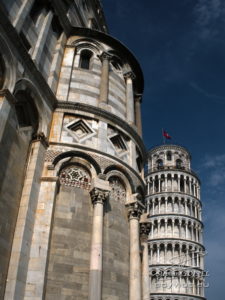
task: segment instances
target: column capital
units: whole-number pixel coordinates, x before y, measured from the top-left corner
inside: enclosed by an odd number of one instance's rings
[[[106,60],[109,61],[111,60],[113,56],[109,53],[107,52],[103,52],[98,56],[101,61],[102,62]]]
[[[104,204],[104,203],[106,200],[109,194],[109,191],[100,189],[98,188],[93,188],[90,192],[90,194],[93,205],[98,204],[96,203]]]
[[[134,75],[133,71],[129,71],[123,74],[123,75],[125,79],[130,79],[134,80],[135,78],[135,73]]]
[[[128,216],[129,220],[130,220],[134,218],[135,218],[139,220],[142,213],[142,211],[144,207],[144,205],[138,200],[134,201],[133,201],[126,204],[125,205],[128,211]]]
[[[136,102],[140,102],[141,104],[142,100],[142,94],[139,94],[135,93],[134,97]]]
[[[36,142],[38,141],[42,143],[45,148],[48,148],[49,145],[46,137],[44,133],[42,132],[36,132],[38,133],[34,133],[32,137],[32,142]]]

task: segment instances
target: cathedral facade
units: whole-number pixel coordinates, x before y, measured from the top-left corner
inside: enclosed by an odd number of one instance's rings
[[[0,227],[0,299],[9,300],[49,300],[56,299],[65,300],[80,299],[99,300],[133,300],[150,299],[151,287],[149,273],[149,250],[155,243],[148,240],[152,222],[145,199],[146,189],[144,174],[144,165],[147,155],[142,138],[141,119],[141,102],[143,90],[143,74],[138,62],[131,52],[121,43],[109,35],[100,0],[51,0],[0,0],[0,7],[0,206],[1,210]],[[198,293],[198,299],[205,298]],[[178,299],[196,299],[190,297]]]

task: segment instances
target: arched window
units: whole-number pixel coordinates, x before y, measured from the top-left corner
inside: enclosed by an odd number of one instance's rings
[[[176,161],[176,167],[178,168],[182,168],[182,160],[178,159]]]
[[[172,154],[169,150],[167,153],[167,160],[170,161],[172,160]]]
[[[156,162],[157,166],[157,168],[163,168],[163,160],[162,159],[158,159]]]
[[[27,127],[32,126],[34,132],[37,128],[38,126],[38,112],[35,105],[33,100],[29,92],[30,91],[19,91],[15,93],[16,102],[15,106],[16,114],[19,126],[20,127]]]
[[[81,53],[80,58],[80,68],[85,69],[90,69],[90,61],[93,54],[91,51],[87,50],[83,50]]]
[[[5,66],[4,62],[2,58],[2,56],[0,53],[0,89],[3,87],[5,79]]]

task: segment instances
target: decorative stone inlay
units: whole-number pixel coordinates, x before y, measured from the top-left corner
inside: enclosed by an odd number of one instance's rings
[[[75,187],[79,187],[80,188],[89,190],[91,185],[90,180],[90,176],[87,171],[83,168],[79,166],[71,166],[62,170],[59,177],[60,181],[61,184],[63,185]]]
[[[123,184],[118,177],[114,176],[109,179],[110,187],[112,188],[110,194],[110,198],[117,202],[117,201],[124,204],[126,201],[126,190]]]
[[[125,143],[123,139],[120,135],[115,135],[111,137],[110,136],[110,140],[112,143],[117,152],[122,152],[127,151],[127,148]]]
[[[109,195],[109,191],[104,190],[97,188],[93,188],[90,192],[90,194],[93,205],[98,204],[96,203],[104,204],[104,203]]]
[[[74,117],[69,116],[65,116],[64,119],[64,129],[62,135],[62,141],[65,137],[66,139],[68,135],[73,137],[74,141],[74,142],[78,142],[81,143],[91,138],[96,134],[95,130],[92,129],[92,127],[96,121],[86,119],[86,120]]]
[[[45,161],[48,162],[52,162],[56,157],[62,153],[63,153],[63,151],[59,151],[47,150],[45,156]]]

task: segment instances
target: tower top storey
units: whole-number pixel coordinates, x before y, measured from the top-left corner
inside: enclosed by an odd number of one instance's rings
[[[181,146],[177,145],[167,145],[163,144],[165,145],[158,146],[151,149],[148,154],[148,172],[152,172],[162,170],[174,169],[190,171],[191,169],[191,156],[188,150]]]

